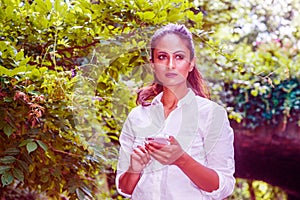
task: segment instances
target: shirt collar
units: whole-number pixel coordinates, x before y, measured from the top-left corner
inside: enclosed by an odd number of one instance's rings
[[[189,104],[196,95],[195,94],[192,89],[188,88],[188,92],[183,98],[179,100],[177,106],[179,107],[185,104]],[[151,104],[154,105],[162,104],[161,101],[162,95],[163,97],[163,92],[160,93],[153,99]]]

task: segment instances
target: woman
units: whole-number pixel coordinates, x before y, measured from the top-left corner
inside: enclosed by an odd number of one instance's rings
[[[194,54],[194,47],[191,34],[184,25],[170,24],[156,31],[151,40],[151,56],[150,63],[154,73],[155,83],[139,91],[137,101],[139,105],[130,112],[123,127],[119,140],[121,145],[116,180],[117,188],[120,194],[135,200],[175,200],[224,199],[232,193],[235,185],[234,168],[233,132],[229,124],[226,112],[222,107],[209,100],[209,96],[203,80],[196,66],[196,60]],[[159,136],[167,138],[167,143],[162,143],[154,139]],[[153,138],[147,141],[149,137]]]

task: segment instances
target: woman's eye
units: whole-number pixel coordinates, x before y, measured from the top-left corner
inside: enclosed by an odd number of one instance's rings
[[[180,60],[184,59],[184,56],[182,55],[176,55],[176,57],[175,58],[179,60]]]
[[[165,55],[159,55],[158,58],[160,60],[162,60],[166,59],[167,56]]]

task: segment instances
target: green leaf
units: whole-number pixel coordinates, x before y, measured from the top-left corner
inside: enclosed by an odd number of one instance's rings
[[[134,56],[129,60],[129,64],[131,64],[136,61],[139,57],[140,56]]]
[[[110,77],[111,76],[113,79],[118,80],[118,75],[119,75],[117,71],[112,68],[109,70]]]
[[[52,4],[50,0],[45,0],[47,1],[44,1],[47,9],[50,10],[52,9]],[[57,1],[60,2],[62,1]]]
[[[10,164],[15,162],[16,158],[12,156],[6,156],[2,158],[0,158],[0,162],[4,164]]]
[[[26,146],[28,153],[29,154],[37,149],[38,146],[37,146],[36,142],[29,142]]]
[[[24,66],[30,61],[30,57],[26,57],[26,58],[20,61],[19,66]],[[26,71],[29,71],[31,69],[26,69]],[[29,68],[31,68],[30,66]]]
[[[13,177],[11,173],[10,172],[6,172],[2,174],[1,178],[2,184],[3,186],[11,184],[13,181]]]
[[[167,18],[168,21],[173,22],[177,21],[178,19],[182,18],[183,14],[182,13],[178,13],[178,14],[169,15]]]
[[[103,82],[99,82],[97,86],[97,88],[98,88],[102,90],[106,90],[106,89],[108,86]]]
[[[31,71],[30,76],[32,79],[42,76],[41,75],[41,74],[39,70],[35,68]]]
[[[16,54],[15,60],[16,59],[18,61],[19,61],[24,58],[24,51],[22,50],[20,51]]]
[[[16,68],[15,68],[10,72],[10,76],[14,76],[20,73],[25,73],[27,71],[26,66],[21,66]]]
[[[9,76],[10,75],[10,71],[6,68],[2,66],[0,66],[0,76],[4,75],[8,75]]]
[[[137,12],[138,15],[144,20],[149,20],[155,17],[155,13],[151,11],[148,11],[144,12]]]
[[[22,141],[20,145],[19,143],[19,147],[25,146],[26,145],[30,142],[35,141],[32,139],[27,139],[23,141]]]
[[[41,67],[40,69],[39,67],[40,74],[45,74],[43,73],[47,72],[48,68],[46,67]]]
[[[252,96],[256,97],[258,94],[258,90],[256,89],[252,89],[250,93],[251,93]]]
[[[3,130],[4,132],[7,136],[7,137],[11,137],[10,136],[13,132],[13,128],[9,125],[5,125],[7,126],[4,126]]]
[[[27,173],[29,173],[29,169],[27,163],[22,160],[17,160],[18,167]]]
[[[115,141],[118,141],[119,138],[117,136],[113,135],[109,135],[110,138]]]
[[[155,13],[150,11],[146,11],[143,16],[145,20],[146,19],[147,21],[147,19],[151,19],[155,17]]]
[[[48,150],[48,148],[46,144],[39,140],[36,141],[43,150],[46,151]]]
[[[23,172],[19,169],[17,168],[13,168],[13,173],[14,177],[18,179],[18,180],[23,182],[24,180],[24,176]]]
[[[60,11],[62,6],[61,5],[61,1],[55,1],[54,4],[54,10],[58,11],[59,12]]]
[[[11,170],[11,166],[0,166],[0,174],[2,174],[9,170],[10,168]]]
[[[7,149],[6,149],[4,153],[5,155],[9,155],[13,156],[14,155],[18,155],[20,152],[21,151],[17,148],[9,148]]]

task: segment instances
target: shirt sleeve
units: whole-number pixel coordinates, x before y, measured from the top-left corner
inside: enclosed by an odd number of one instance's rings
[[[132,196],[129,194],[127,194],[123,192],[122,191],[119,187],[119,180],[122,175],[126,172],[130,164],[130,155],[133,150],[134,136],[131,129],[130,115],[129,115],[124,124],[119,138],[120,146],[119,152],[119,156],[117,168],[115,183],[116,183],[116,188],[118,192],[118,193],[125,197],[129,198]]]
[[[219,177],[219,188],[212,192],[205,192],[207,196],[209,196],[215,199],[223,199],[231,195],[234,189],[235,185],[235,179],[233,175],[235,171],[234,152],[233,142],[234,140],[234,135],[233,130],[230,126],[226,111],[224,108],[216,104],[213,104],[212,109],[211,107],[206,129],[207,131],[205,135],[204,142],[204,148],[206,156],[206,163],[208,167],[216,171]]]

